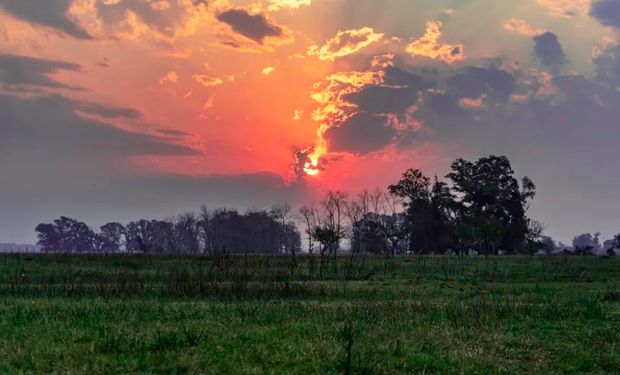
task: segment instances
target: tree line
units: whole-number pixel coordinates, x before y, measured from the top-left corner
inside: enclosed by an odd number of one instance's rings
[[[184,254],[193,255],[223,252],[254,254],[293,254],[301,250],[301,236],[290,216],[291,209],[289,205],[273,206],[271,211],[252,211],[242,214],[235,210],[223,208],[212,210],[203,205],[199,214],[188,213],[166,220],[151,220],[141,219],[124,225],[116,222],[108,223],[100,227],[97,232],[84,223],[68,217],[62,217],[51,223],[39,224],[36,228],[38,243],[43,252],[58,253],[117,253],[121,252],[151,254]]]
[[[533,254],[541,251],[552,252],[562,245],[567,253],[586,254],[601,249],[597,235],[586,234],[574,237],[572,249],[543,235],[545,225],[528,217],[527,212],[536,192],[535,184],[527,177],[518,180],[508,158],[504,156],[489,156],[473,161],[456,159],[444,179],[427,177],[418,169],[408,169],[398,181],[384,190],[365,190],[353,196],[341,191],[330,191],[319,201],[301,207],[295,216],[288,204],[276,205],[269,211],[251,211],[244,213],[224,208],[212,210],[203,205],[198,214],[188,213],[169,220],[137,220],[124,225],[114,222],[102,225],[97,232],[81,221],[65,217],[36,227],[38,242],[44,252],[84,252],[166,254],[216,254],[220,253],[263,254],[295,254],[303,251],[320,257],[322,266],[343,252],[343,244],[348,242],[348,252],[352,257],[363,254],[378,254],[389,256],[404,254],[467,254],[473,251],[484,255],[511,254]],[[610,255],[620,248],[620,234],[603,245]],[[303,226],[307,249],[302,249],[301,234],[294,219]]]

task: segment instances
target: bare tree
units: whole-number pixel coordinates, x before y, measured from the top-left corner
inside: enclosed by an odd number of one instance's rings
[[[286,230],[287,222],[290,216],[291,212],[291,207],[288,203],[284,203],[273,206],[270,212],[271,216],[279,223],[280,227],[280,252],[286,252],[288,247],[286,244]]]
[[[343,224],[343,216],[347,201],[347,194],[340,191],[331,191],[326,193],[324,199],[320,202],[317,217],[317,224],[313,230],[313,236],[321,245],[320,249],[321,261],[320,271],[322,275],[330,254],[334,259],[335,272],[337,272],[337,264],[336,259],[341,240],[345,237],[346,233]]]
[[[212,214],[207,205],[203,204],[201,207],[199,216],[197,224],[199,238],[203,248],[203,254],[213,254],[213,238],[214,237],[213,230],[212,221],[211,223]]]
[[[535,252],[541,247],[540,243],[544,232],[546,228],[542,222],[530,219],[528,219],[527,233],[526,233],[525,237],[528,247],[528,251],[530,255],[534,255]]]
[[[304,206],[300,208],[299,212],[304,223],[306,227],[305,231],[307,235],[308,245],[308,253],[313,256],[314,250],[314,242],[313,231],[317,224],[317,220],[316,207],[314,203],[309,206]]]

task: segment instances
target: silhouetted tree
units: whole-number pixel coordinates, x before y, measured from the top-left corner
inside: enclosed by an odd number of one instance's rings
[[[97,250],[102,252],[109,253],[116,253],[121,251],[123,237],[125,233],[125,228],[121,223],[112,222],[104,225],[100,227],[100,231],[97,235],[97,239],[98,243]]]
[[[308,206],[304,206],[300,208],[299,212],[306,229],[305,230],[307,236],[308,246],[308,253],[313,256],[314,250],[314,243],[313,230],[317,225],[316,208],[314,204]]]
[[[194,213],[187,213],[179,216],[174,224],[174,237],[176,241],[175,248],[176,252],[184,254],[190,254],[195,255],[200,252],[200,240],[198,220]]]
[[[540,249],[546,253],[546,254],[550,254],[557,250],[559,247],[552,238],[548,236],[542,235],[540,238],[539,243]]]
[[[572,244],[573,250],[576,255],[590,255],[601,250],[600,239],[599,241],[600,233],[590,234],[592,233],[586,233],[575,236],[573,239]]]
[[[452,181],[454,191],[460,198],[460,205],[459,214],[461,223],[460,233],[468,232],[470,236],[474,236],[474,243],[481,245],[485,253],[496,253],[500,249],[516,252],[524,242],[528,229],[528,220],[525,214],[528,208],[528,204],[535,194],[535,186],[529,178],[524,177],[520,186],[509,161],[505,156],[489,156],[474,162],[458,159],[451,166],[452,172],[446,176]]]
[[[317,213],[317,221],[315,226],[312,230],[312,236],[320,245],[319,253],[321,257],[320,272],[322,274],[331,253],[335,260],[342,239],[344,239],[346,234],[343,219],[347,196],[345,193],[338,191],[331,191],[326,193],[325,197],[320,203]],[[334,267],[337,267],[337,262],[334,262]]]
[[[541,250],[543,246],[542,239],[545,228],[544,224],[538,221],[529,219],[528,222],[528,229],[525,237],[526,241],[524,251],[531,255],[532,255]]]
[[[278,223],[280,227],[280,248],[281,252],[287,253],[287,251],[289,246],[286,246],[287,239],[286,238],[286,232],[287,222],[291,213],[291,206],[287,203],[275,205],[271,208],[270,214]]]
[[[41,224],[36,227],[38,234],[39,245],[47,252],[65,252],[69,253],[84,252],[94,252],[96,241],[96,234],[84,223],[71,218],[62,216],[61,218],[57,219],[52,224]]]
[[[433,252],[444,252],[453,245],[454,239],[457,205],[454,197],[446,183],[439,181],[436,177],[432,186],[430,179],[422,174],[420,170],[410,169],[404,173],[401,179],[397,184],[389,186],[389,190],[392,195],[401,198],[406,211],[406,217],[410,233],[409,240],[411,250],[417,253],[426,254]],[[391,215],[395,220],[399,217]]]
[[[35,230],[36,231],[38,240],[37,243],[41,248],[42,252],[50,253],[57,252],[62,252],[63,250],[60,245],[60,234],[54,224],[46,224],[42,223],[37,226]]]

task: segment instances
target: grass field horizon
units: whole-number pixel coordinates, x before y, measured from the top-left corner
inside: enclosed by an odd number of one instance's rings
[[[194,257],[115,255],[12,255],[0,255],[1,280],[0,285],[0,373],[15,373],[345,373],[614,373],[620,368],[619,329],[620,317],[620,261],[614,257],[515,256],[497,257],[420,256],[396,257],[339,258],[326,266],[321,274],[317,258],[260,256]]]

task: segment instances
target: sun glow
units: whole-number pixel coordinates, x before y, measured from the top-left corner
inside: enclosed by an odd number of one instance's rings
[[[305,174],[309,176],[317,176],[321,171],[321,158],[327,154],[327,147],[324,140],[322,136],[322,132],[319,130],[319,141],[312,151],[308,156],[309,161],[306,162],[303,169]]]

